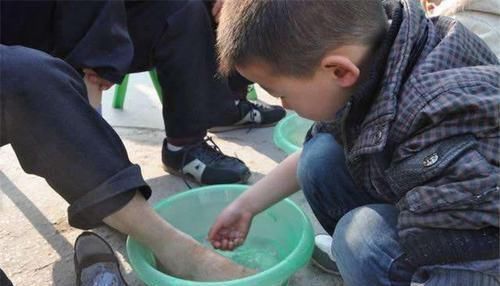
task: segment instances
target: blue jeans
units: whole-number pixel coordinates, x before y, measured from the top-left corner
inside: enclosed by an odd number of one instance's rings
[[[499,285],[494,276],[488,275],[475,271],[474,265],[447,265],[436,267],[427,267],[418,270],[407,264],[401,259],[403,251],[398,241],[397,227],[398,209],[392,205],[386,204],[372,197],[367,193],[357,188],[347,169],[343,148],[335,140],[332,135],[325,133],[319,133],[305,144],[302,153],[298,168],[298,178],[303,191],[317,219],[327,232],[333,236],[332,252],[345,284],[358,286],[389,285],[397,286],[408,285],[413,281],[420,283],[411,285]]]

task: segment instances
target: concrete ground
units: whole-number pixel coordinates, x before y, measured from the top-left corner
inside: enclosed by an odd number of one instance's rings
[[[82,231],[68,226],[66,209],[68,205],[43,179],[23,172],[11,147],[5,146],[0,148],[0,266],[16,286],[75,285],[75,277],[73,263],[73,242]],[[181,179],[166,173],[162,170],[160,155],[162,142],[164,135],[160,103],[147,74],[137,74],[131,77],[124,110],[111,109],[111,103],[113,90],[107,91],[103,101],[103,115],[119,134],[127,148],[131,161],[140,165],[144,176],[153,189],[153,195],[149,202],[154,205],[158,200],[183,191],[187,188]],[[215,141],[226,154],[239,157],[249,166],[253,173],[249,183],[254,183],[268,172],[286,156],[272,142],[272,128],[259,129],[234,131],[213,136]],[[311,286],[342,285],[341,279],[323,273],[311,265],[307,265],[290,279],[290,286],[306,285]],[[105,227],[94,230],[103,236],[115,249],[124,269],[126,279],[130,285],[144,285],[136,277],[127,260],[125,248],[125,237]],[[307,205],[302,193],[298,193],[292,197],[306,212],[314,223],[315,231],[322,231]],[[259,99],[269,103],[277,102],[258,88]]]

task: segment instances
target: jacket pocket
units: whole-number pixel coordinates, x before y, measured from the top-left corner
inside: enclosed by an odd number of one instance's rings
[[[434,178],[439,176],[452,164],[468,151],[476,147],[476,142],[474,136],[470,135],[458,136],[443,140],[429,146],[410,157],[398,162],[393,162],[385,172],[388,181],[393,191],[399,196],[404,196],[407,192],[416,187],[424,184]]]
[[[498,168],[490,164],[476,149],[476,142],[474,136],[460,136],[438,142],[407,159],[392,165],[386,172],[387,177],[393,191],[398,193],[400,200],[397,204],[400,210],[408,210],[414,213],[422,213],[433,211],[477,210],[482,209],[486,212],[490,212],[498,200],[498,185],[499,177]]]

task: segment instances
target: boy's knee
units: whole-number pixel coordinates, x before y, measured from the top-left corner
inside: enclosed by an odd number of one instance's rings
[[[297,175],[300,183],[303,189],[310,189],[303,187],[309,185],[316,185],[317,182],[321,182],[330,181],[332,176],[334,176],[336,167],[341,165],[345,165],[344,152],[342,148],[335,140],[331,134],[321,133],[316,135],[307,142],[305,144],[302,152],[297,171]]]
[[[353,252],[355,251],[362,255],[365,252],[370,250],[366,242],[366,238],[372,236],[371,231],[372,229],[365,218],[369,217],[372,210],[366,207],[359,207],[349,212],[340,219],[336,227],[333,237],[334,244],[332,246],[333,250],[338,253],[347,252]]]
[[[397,209],[390,205],[378,204],[374,204],[356,208],[345,215],[340,219],[334,231],[332,249],[333,253],[350,268],[356,265],[362,272],[364,267],[372,267],[386,252],[387,246],[396,240],[387,239],[395,229],[397,218]]]

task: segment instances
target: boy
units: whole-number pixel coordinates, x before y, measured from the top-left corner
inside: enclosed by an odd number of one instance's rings
[[[120,139],[111,127],[89,106],[82,78],[74,69],[63,61],[36,50],[18,46],[0,46],[0,146],[11,144],[24,171],[45,178],[52,188],[69,203],[68,214],[70,226],[82,229],[95,228],[103,223],[135,238],[151,248],[160,263],[173,275],[198,280],[222,280],[244,276],[250,273],[246,269],[203,247],[190,237],[179,231],[155,213],[146,200],[151,194],[151,190],[142,177],[139,166],[132,164]],[[99,262],[109,262],[108,258],[95,257],[94,262],[84,268],[100,267]],[[0,285],[9,285],[5,276],[0,269]],[[126,281],[121,281],[118,285],[124,285]],[[186,255],[193,252],[197,255]]]
[[[290,156],[225,209],[218,217],[209,234],[213,246],[223,249],[232,249],[243,243],[254,215],[301,188],[320,223],[333,238],[330,253],[347,285],[409,285],[411,281],[434,285],[497,285],[498,253],[499,150],[498,107],[500,100],[500,71],[496,57],[479,38],[451,19],[443,17],[427,19],[416,1],[373,1],[369,0],[331,1],[245,1],[226,2],[222,10],[217,39],[222,74],[236,70],[250,80],[258,83],[272,95],[281,98],[283,106],[295,110],[301,116],[319,121],[310,131],[302,152]]]

